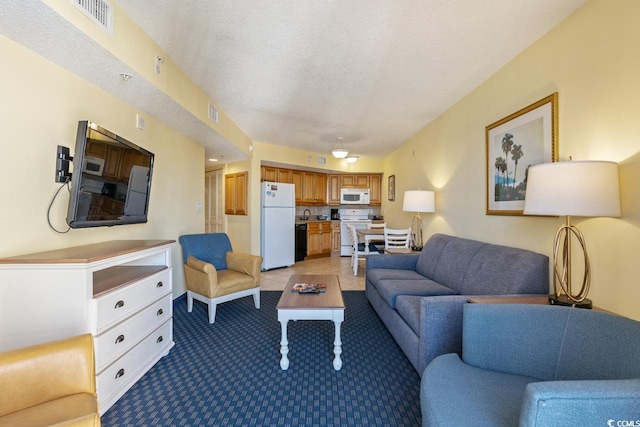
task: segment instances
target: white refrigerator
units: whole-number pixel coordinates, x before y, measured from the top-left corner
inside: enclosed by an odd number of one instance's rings
[[[293,184],[270,182],[261,182],[261,254],[263,258],[262,271],[280,267],[288,267],[294,265],[295,235],[295,193]]]
[[[143,216],[146,210],[148,186],[149,179],[148,177],[150,169],[147,167],[135,165],[131,170],[126,195],[124,211],[124,216]]]

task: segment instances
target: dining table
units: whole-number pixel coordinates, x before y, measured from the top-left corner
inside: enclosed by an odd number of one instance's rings
[[[359,239],[363,240],[365,244],[365,256],[369,254],[369,244],[372,242],[380,242],[380,241],[384,242],[384,228],[373,228],[371,229],[356,229]]]

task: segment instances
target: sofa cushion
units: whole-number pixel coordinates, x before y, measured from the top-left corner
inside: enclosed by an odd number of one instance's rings
[[[375,287],[377,287],[379,281],[388,279],[397,280],[425,280],[425,277],[413,270],[397,269],[391,269],[377,268],[375,269],[367,270],[366,277],[367,281]]]
[[[548,258],[543,255],[522,249],[490,244],[483,244],[476,252],[472,258],[468,260],[467,271],[459,290],[461,294],[473,295],[494,294],[546,293],[548,289]]]
[[[519,422],[521,405],[527,384],[538,381],[530,377],[502,373],[480,369],[463,363],[457,354],[447,354],[438,357],[431,362],[424,371],[421,382],[421,404],[423,425],[454,426],[516,426]]]
[[[389,279],[379,280],[375,286],[384,301],[392,308],[396,309],[396,297],[400,295],[434,296],[439,295],[454,295],[458,293],[431,280],[422,278],[418,280],[412,279]]]
[[[542,293],[548,292],[548,257],[531,251],[439,234],[435,234],[426,243],[416,265],[416,271],[422,275],[456,291],[460,294],[476,295],[491,294]]]
[[[411,328],[417,336],[419,334],[420,324],[421,296],[398,295],[396,299],[396,309],[398,313]]]
[[[443,235],[436,235],[431,237],[424,248],[417,262],[416,270],[422,275],[456,291],[456,293],[462,293],[462,286],[472,260],[480,248],[487,244],[482,242]]]

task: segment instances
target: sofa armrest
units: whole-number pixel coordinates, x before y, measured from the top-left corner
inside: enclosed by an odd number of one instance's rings
[[[529,297],[533,295],[512,294],[514,295],[450,295],[425,297],[421,298],[420,319],[420,347],[419,352],[420,362],[419,371],[421,375],[428,364],[435,358],[443,354],[456,353],[462,357],[463,308],[470,298],[488,298],[495,297],[506,298]]]
[[[263,258],[261,256],[232,252],[227,252],[226,257],[227,267],[228,269],[246,274],[250,276],[254,279],[255,283],[259,285],[260,277],[260,269]]]
[[[415,270],[417,261],[419,254],[381,254],[367,257],[366,270],[377,268],[394,269]]]
[[[425,297],[421,299],[420,316],[420,341],[419,356],[420,360],[419,371],[421,376],[426,366],[435,358],[446,353],[456,353],[461,356],[462,340],[462,328],[463,308],[470,296],[465,295],[447,295],[440,296]]]
[[[95,363],[93,339],[90,333],[78,336],[36,345],[20,349],[0,353],[0,390],[4,390],[0,403],[0,417],[28,408],[69,396],[85,393],[96,396],[95,372]]]
[[[521,414],[520,427],[558,425],[584,425],[617,426],[619,421],[640,423],[640,379],[628,380],[555,381],[530,383],[526,389]]]

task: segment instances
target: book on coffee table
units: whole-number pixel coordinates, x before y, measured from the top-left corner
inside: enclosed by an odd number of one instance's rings
[[[326,284],[314,283],[295,283],[292,288],[292,292],[297,292],[302,294],[307,293],[320,293],[325,292],[326,288]]]

